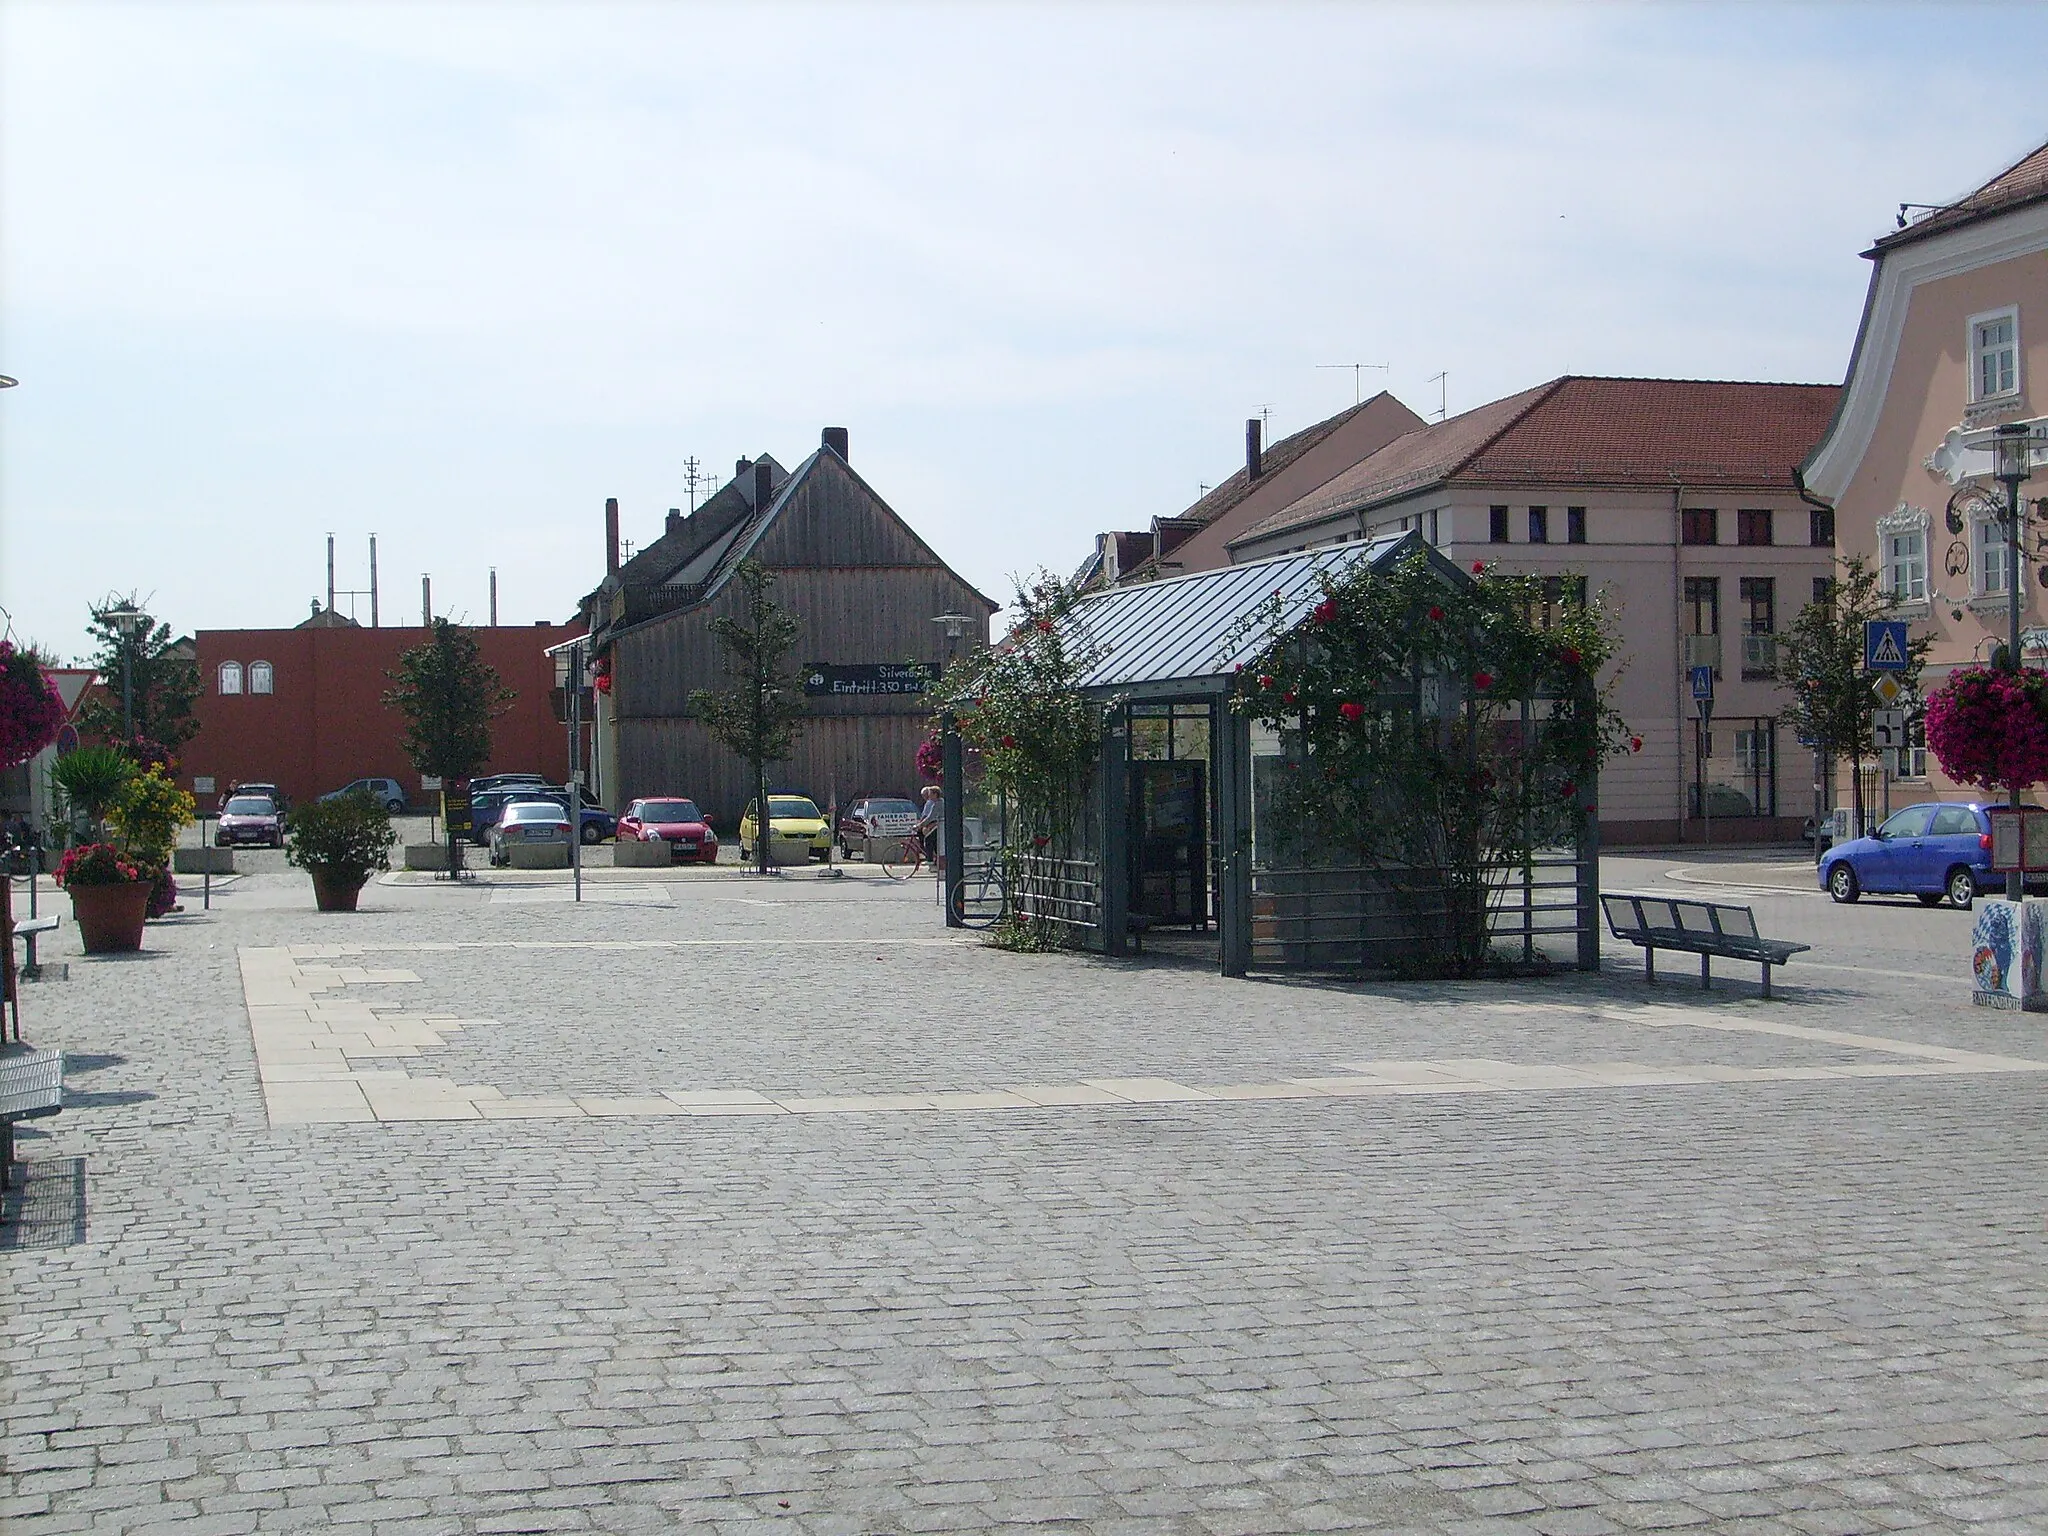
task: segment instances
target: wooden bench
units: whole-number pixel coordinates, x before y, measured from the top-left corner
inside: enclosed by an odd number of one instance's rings
[[[1758,934],[1752,910],[1746,907],[1683,898],[1602,893],[1599,899],[1613,935],[1644,948],[1646,979],[1655,984],[1654,955],[1659,948],[1700,955],[1702,988],[1711,988],[1710,960],[1716,956],[1761,964],[1763,998],[1771,998],[1771,970],[1812,946],[1763,938]]]
[[[14,1126],[17,1121],[53,1116],[61,1112],[63,1089],[63,1053],[52,1051],[20,1051],[0,1055],[0,1192],[8,1187],[14,1157]]]

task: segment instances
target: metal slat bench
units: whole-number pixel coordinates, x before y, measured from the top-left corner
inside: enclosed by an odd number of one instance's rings
[[[63,1053],[54,1051],[21,1051],[0,1055],[0,1192],[8,1187],[14,1156],[14,1126],[17,1121],[54,1116],[62,1110],[63,1082]]]
[[[1809,945],[1763,938],[1758,934],[1751,908],[1682,898],[1602,893],[1599,899],[1613,935],[1644,948],[1646,979],[1655,984],[1654,957],[1658,948],[1700,955],[1702,988],[1711,987],[1710,961],[1715,956],[1758,963],[1762,969],[1762,996],[1771,998],[1771,970],[1796,954],[1810,950]]]

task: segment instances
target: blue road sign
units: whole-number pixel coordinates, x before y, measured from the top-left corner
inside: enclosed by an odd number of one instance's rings
[[[1714,696],[1714,669],[1709,665],[1692,666],[1688,670],[1692,698],[1696,701],[1711,701]]]
[[[1868,672],[1904,672],[1909,666],[1907,626],[1905,621],[1867,620],[1865,624],[1865,667]]]

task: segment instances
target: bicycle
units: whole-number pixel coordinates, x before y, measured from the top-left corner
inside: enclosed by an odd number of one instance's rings
[[[987,850],[981,862],[963,865],[961,883],[951,893],[951,915],[955,925],[974,928],[990,927],[1001,921],[1008,913],[1008,892],[1000,850]]]
[[[928,866],[923,840],[920,834],[914,833],[903,836],[895,854],[883,862],[883,872],[889,879],[906,882]]]

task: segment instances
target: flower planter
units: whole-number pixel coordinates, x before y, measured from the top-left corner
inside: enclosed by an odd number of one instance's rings
[[[85,954],[97,954],[139,951],[153,884],[152,880],[72,886],[68,889]]]
[[[311,873],[318,910],[324,912],[356,912],[360,892],[367,879],[367,874],[314,869]]]

